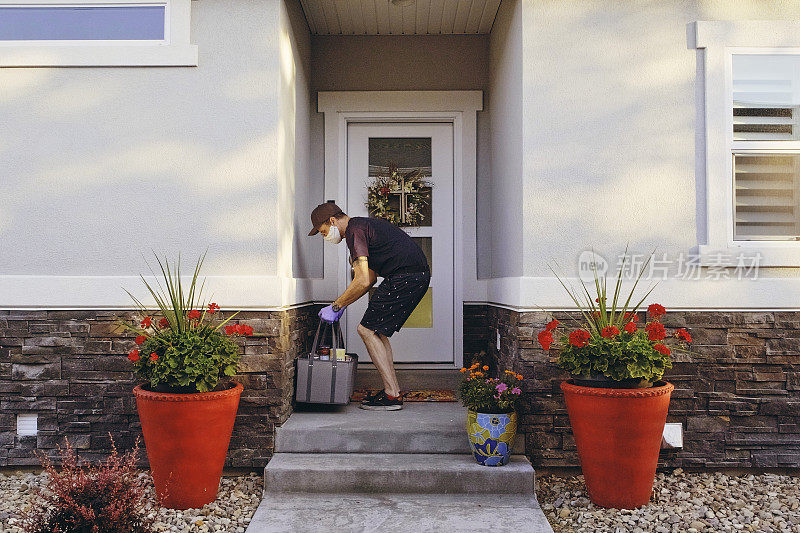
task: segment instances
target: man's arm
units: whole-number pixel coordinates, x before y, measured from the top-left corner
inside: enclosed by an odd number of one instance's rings
[[[355,273],[354,278],[342,295],[333,302],[340,307],[344,307],[355,301],[368,292],[371,287],[377,282],[377,275],[373,270],[369,268],[367,256],[360,256],[353,261],[353,268]]]

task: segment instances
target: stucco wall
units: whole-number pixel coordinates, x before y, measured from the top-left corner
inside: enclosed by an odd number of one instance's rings
[[[572,268],[579,252],[592,246],[617,255],[628,242],[632,248],[645,254],[656,247],[667,254],[687,253],[705,238],[703,223],[705,216],[702,164],[702,92],[696,92],[697,51],[687,46],[687,23],[697,20],[797,19],[800,2],[741,0],[640,2],[636,3],[588,1],[574,2],[541,1],[523,2],[524,128],[524,185],[523,218],[533,231],[525,232],[524,275],[549,276],[546,262],[556,260]]]
[[[278,267],[280,275],[300,278],[321,277],[321,242],[308,238],[307,233],[310,226],[309,216],[311,211],[320,201],[322,186],[321,175],[314,172],[311,161],[312,134],[312,118],[315,113],[316,100],[311,91],[311,36],[300,3],[292,0],[282,0],[280,45],[281,71],[281,122],[285,139],[282,163],[284,167],[280,202],[281,214],[276,220],[281,226],[279,238],[281,242]]]
[[[269,216],[277,208],[280,107],[276,105],[280,83],[278,48],[279,0],[253,2],[217,0],[192,3],[191,42],[199,46],[199,67],[123,68],[0,68],[0,175],[3,179],[0,206],[0,274],[87,275],[119,275],[148,273],[140,252],[152,257],[149,250],[193,260],[208,247],[205,274],[248,275],[275,275],[278,233]]]
[[[484,225],[479,224],[480,237],[478,242],[484,245],[484,250],[479,250],[479,255],[486,254],[491,258],[490,277],[522,276],[523,248],[522,192],[523,188],[522,158],[523,136],[523,117],[520,111],[523,87],[522,68],[522,7],[519,0],[508,0],[501,4],[490,35],[490,83],[488,108],[491,119],[491,177],[489,181],[490,205],[488,223]]]

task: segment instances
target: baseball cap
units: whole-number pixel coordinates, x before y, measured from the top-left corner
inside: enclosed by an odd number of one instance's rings
[[[331,217],[343,212],[334,202],[327,202],[319,205],[312,211],[311,215],[312,229],[307,235],[312,236],[319,233],[319,227],[329,220]]]

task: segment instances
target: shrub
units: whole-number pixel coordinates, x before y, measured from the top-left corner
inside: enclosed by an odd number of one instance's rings
[[[66,439],[66,449],[59,447],[62,463],[60,472],[45,455],[37,452],[47,473],[47,490],[37,492],[33,511],[23,519],[24,529],[27,533],[141,533],[153,531],[153,519],[148,517],[148,509],[146,505],[147,483],[145,478],[139,476],[136,467],[136,458],[139,448],[138,437],[133,449],[120,456],[112,439],[112,452],[106,461],[95,465],[79,464],[76,453]]]

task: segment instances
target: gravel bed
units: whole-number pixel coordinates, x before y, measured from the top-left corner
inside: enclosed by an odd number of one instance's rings
[[[263,476],[256,473],[249,474],[222,478],[217,500],[200,508],[180,511],[162,508],[152,510],[156,515],[155,531],[166,532],[226,532],[244,533],[261,499],[263,488]],[[29,509],[34,499],[31,487],[46,485],[46,473],[0,472],[0,533],[22,533],[22,528],[18,526],[20,511]],[[155,501],[154,488],[149,473],[140,473],[148,479],[149,501]]]
[[[800,533],[800,476],[768,474],[729,475],[724,473],[688,473],[679,468],[669,473],[659,472],[656,477],[653,495],[649,504],[634,510],[617,510],[595,506],[587,497],[583,476],[562,476],[555,474],[537,475],[537,495],[539,502],[555,532],[588,532],[634,533],[653,532],[662,533],[685,532],[761,532]]]

